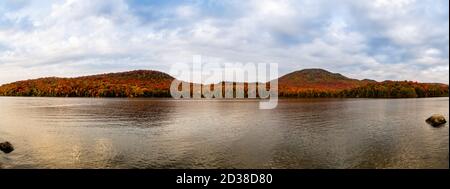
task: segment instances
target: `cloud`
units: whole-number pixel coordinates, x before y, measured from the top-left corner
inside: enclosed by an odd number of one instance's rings
[[[59,0],[55,1],[4,1],[0,2],[0,84],[17,80],[48,76],[72,76],[137,69],[154,69],[167,72],[173,63],[191,62],[192,55],[199,54],[210,57],[209,60],[228,62],[278,62],[281,74],[304,68],[319,67],[360,79],[369,78],[380,80],[412,80],[426,82],[441,82],[448,83],[449,57],[449,21],[448,0],[426,0],[422,1],[406,0],[391,1],[385,0],[368,1],[346,0],[332,1],[312,0],[294,1],[289,0],[273,1],[269,0],[231,1],[200,0],[184,1],[122,1]]]

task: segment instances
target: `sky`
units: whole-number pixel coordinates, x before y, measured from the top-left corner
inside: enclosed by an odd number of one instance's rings
[[[185,1],[165,0],[57,0],[53,1],[1,0],[0,5],[0,84],[27,79],[52,76],[68,77],[142,69],[157,70],[167,72],[174,63],[192,62],[192,55],[203,55],[205,62],[278,63],[279,75],[306,68],[321,68],[357,79],[394,80],[410,80],[422,82],[434,82],[449,83],[449,0],[337,0],[333,1],[325,0],[222,0],[189,0]]]

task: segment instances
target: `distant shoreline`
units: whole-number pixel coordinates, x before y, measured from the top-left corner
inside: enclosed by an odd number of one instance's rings
[[[103,74],[71,78],[60,78],[52,77],[20,81],[0,86],[0,96],[25,96],[48,97],[127,97],[131,98],[138,97],[164,98],[171,97],[170,90],[171,85],[175,78],[163,72],[148,70],[135,70],[137,71]],[[360,80],[349,78],[338,73],[334,73],[321,69],[306,69],[290,73],[278,78],[278,96],[286,98],[413,98],[436,97],[449,97],[449,87],[447,84],[434,83],[420,83],[412,81],[386,81],[380,82],[368,79]],[[222,88],[222,97],[225,91],[243,91],[245,96],[249,95],[249,91],[255,92],[255,86],[268,83],[255,83],[233,82],[232,89],[227,87],[223,81],[215,85]],[[203,93],[199,90],[195,91],[192,86],[197,84],[189,83],[191,94],[196,93]]]

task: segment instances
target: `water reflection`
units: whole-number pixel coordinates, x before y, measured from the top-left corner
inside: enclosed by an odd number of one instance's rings
[[[448,98],[413,99],[281,99],[278,108],[271,110],[258,110],[258,101],[244,100],[177,101],[170,99],[103,99],[81,98],[0,98],[0,140],[8,140],[14,143],[17,150],[8,155],[0,155],[0,168],[448,168],[448,125],[441,128],[430,127],[423,121],[432,113],[442,113],[448,118]]]

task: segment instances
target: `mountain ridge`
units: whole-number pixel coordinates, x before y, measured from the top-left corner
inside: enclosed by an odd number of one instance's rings
[[[60,77],[49,77],[19,81],[0,86],[0,96],[45,96],[68,97],[170,97],[170,85],[175,78],[163,72],[152,70],[134,70],[132,71],[100,74],[68,78]],[[289,73],[278,78],[278,87],[279,96],[286,97],[376,97],[386,98],[409,97],[423,97],[448,96],[448,85],[439,83],[421,83],[410,81],[387,81],[378,82],[374,80],[366,79],[360,80],[347,77],[339,73],[335,73],[319,68],[310,68],[296,71]],[[237,82],[233,87],[243,87],[247,90],[248,83]]]
[[[283,89],[295,90],[304,89],[322,89],[326,88],[328,89],[332,88],[334,90],[339,90],[348,89],[359,85],[361,81],[355,79],[349,78],[339,73],[333,73],[323,69],[315,68],[305,69],[289,73],[283,76],[278,79],[279,83],[279,87]]]

